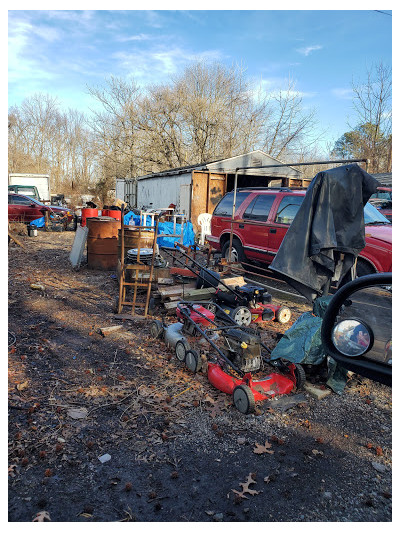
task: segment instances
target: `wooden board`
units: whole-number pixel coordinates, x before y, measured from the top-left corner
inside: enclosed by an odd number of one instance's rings
[[[192,176],[192,188],[191,211],[191,221],[194,227],[195,232],[202,231],[197,221],[199,214],[204,213],[213,213],[215,207],[220,200],[226,193],[226,174],[211,173],[209,172],[193,171]]]
[[[74,268],[79,268],[81,263],[86,243],[89,229],[87,227],[83,227],[78,225],[70,254],[69,259],[71,263]]]

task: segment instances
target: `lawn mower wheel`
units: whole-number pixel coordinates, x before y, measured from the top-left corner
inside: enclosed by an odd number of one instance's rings
[[[192,349],[191,349],[186,352],[185,363],[188,369],[193,372],[196,373],[200,370],[202,362],[200,356],[196,350]]]
[[[291,312],[289,308],[284,306],[281,306],[276,313],[276,320],[281,324],[286,324],[291,318]]]
[[[151,322],[150,329],[150,336],[154,339],[156,339],[160,337],[163,330],[162,322],[158,320],[154,320]]]
[[[180,339],[182,340],[178,340],[175,346],[175,353],[176,357],[180,362],[184,362],[186,357],[186,353],[190,350],[190,346],[186,339]]]
[[[229,313],[232,318],[238,325],[243,326],[248,326],[250,325],[252,320],[252,316],[250,311],[247,307],[243,306],[238,306]]]
[[[243,414],[248,414],[254,412],[255,408],[255,403],[254,396],[250,388],[246,385],[243,384],[236,387],[233,391],[233,401],[236,408]]]
[[[306,376],[305,371],[302,365],[297,363],[293,363],[295,364],[295,368],[294,373],[296,380],[296,390],[300,390],[304,388],[304,385],[306,381]]]

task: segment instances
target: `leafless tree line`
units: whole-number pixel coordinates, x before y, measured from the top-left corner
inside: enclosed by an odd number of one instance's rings
[[[115,177],[133,177],[172,168],[185,166],[228,157],[259,149],[283,161],[306,161],[308,157],[315,157],[316,137],[316,112],[305,108],[300,94],[291,79],[280,91],[268,92],[246,79],[245,70],[239,67],[226,67],[218,63],[193,63],[182,73],[161,84],[141,88],[132,80],[111,77],[102,87],[92,87],[88,89],[95,105],[89,114],[83,114],[75,110],[61,111],[58,100],[42,93],[29,98],[18,107],[9,110],[9,172],[49,173],[52,177],[54,190],[58,192],[85,192],[97,182],[107,188]]]

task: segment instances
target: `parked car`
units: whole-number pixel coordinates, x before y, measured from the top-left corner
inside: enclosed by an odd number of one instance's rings
[[[383,214],[388,220],[392,221],[392,187],[378,187],[377,192],[371,195],[369,202]]]
[[[38,190],[36,186],[32,185],[8,185],[8,193],[23,194],[21,195],[28,196],[29,198],[33,198],[36,200],[40,201],[40,198]]]
[[[270,188],[248,189],[237,189],[235,215],[233,225],[233,242],[231,256],[231,261],[244,262],[255,261],[268,265],[272,262],[283,239],[301,204],[306,193],[306,189]],[[368,202],[364,209],[366,245],[360,254],[357,263],[357,275],[361,276],[378,272],[392,272],[392,227],[390,222],[376,209]],[[233,199],[233,192],[229,192],[221,200],[215,209],[211,221],[211,234],[206,237],[212,247],[221,251],[223,257],[228,259]]]
[[[26,223],[28,224],[32,221],[44,216],[46,211],[49,212],[50,216],[57,220],[63,219],[64,218],[67,224],[74,220],[74,213],[68,209],[57,206],[46,205],[31,197],[19,194],[8,194],[8,220]]]

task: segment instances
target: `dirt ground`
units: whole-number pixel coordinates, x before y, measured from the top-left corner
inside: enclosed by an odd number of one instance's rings
[[[12,523],[50,518],[54,522],[230,522],[258,522],[391,521],[391,389],[354,375],[341,397],[333,393],[320,401],[303,392],[262,403],[256,414],[245,416],[232,406],[231,397],[214,389],[203,374],[191,374],[162,342],[149,339],[149,322],[116,321],[112,310],[118,287],[115,273],[82,269],[73,272],[68,259],[75,233],[41,233],[36,237],[19,237],[25,248],[9,243],[9,518]],[[267,342],[273,349],[277,336],[294,322],[284,326],[271,322],[265,327]],[[123,323],[123,331],[103,337],[97,329]],[[289,303],[295,320],[305,309],[297,304]],[[44,285],[44,290],[31,288],[32,284]]]

